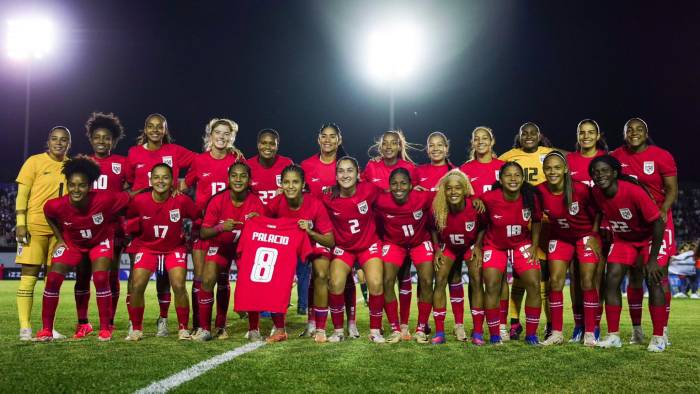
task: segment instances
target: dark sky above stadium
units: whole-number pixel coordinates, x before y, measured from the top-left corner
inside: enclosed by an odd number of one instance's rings
[[[255,133],[264,126],[278,129],[281,134],[281,153],[300,161],[317,151],[316,134],[321,123],[332,121],[341,125],[347,151],[365,162],[371,139],[388,128],[388,88],[368,82],[363,66],[362,42],[369,29],[396,16],[417,22],[426,34],[427,59],[416,75],[398,84],[396,122],[412,142],[423,143],[429,131],[442,130],[452,139],[452,161],[462,163],[471,129],[480,124],[494,128],[499,153],[509,148],[521,122],[535,121],[556,146],[573,149],[577,121],[590,116],[599,122],[612,148],[621,145],[623,123],[632,116],[644,117],[657,144],[671,151],[678,159],[681,181],[700,181],[700,173],[693,171],[697,150],[696,114],[700,108],[700,3],[691,1],[669,2],[438,1],[203,1],[66,1],[40,2],[5,0],[0,3],[0,16],[4,32],[7,17],[34,9],[53,15],[62,31],[61,45],[53,55],[33,65],[30,153],[41,152],[48,129],[59,124],[68,126],[74,133],[73,153],[89,152],[82,125],[92,110],[117,113],[127,129],[127,136],[115,152],[125,154],[150,112],[164,113],[177,143],[198,151],[204,126],[210,117],[230,117],[241,125],[237,143],[249,157],[255,154]],[[21,165],[25,98],[25,67],[3,55],[0,61],[0,128],[3,149],[0,158],[0,181],[12,181]]]

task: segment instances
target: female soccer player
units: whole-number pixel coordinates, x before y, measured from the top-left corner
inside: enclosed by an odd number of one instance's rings
[[[152,167],[149,172],[152,191],[139,194],[130,205],[127,214],[129,230],[135,236],[130,246],[135,252],[134,267],[132,274],[131,306],[129,313],[132,328],[125,340],[138,342],[143,336],[144,293],[152,274],[158,270],[166,270],[175,296],[175,304],[178,322],[178,339],[183,340],[192,339],[188,330],[189,318],[189,301],[186,287],[187,257],[184,234],[184,219],[194,220],[198,214],[193,201],[184,194],[173,195],[174,175],[172,168],[163,162]]]
[[[236,162],[228,169],[228,188],[212,197],[208,203],[200,232],[201,240],[208,240],[208,248],[203,271],[201,287],[199,294],[199,325],[200,329],[192,338],[198,341],[207,341],[212,339],[211,330],[211,318],[213,299],[213,289],[221,272],[228,272],[232,261],[235,257],[237,243],[246,220],[257,215],[264,215],[266,211],[265,207],[257,195],[250,191],[251,175],[251,169],[246,163]],[[259,330],[259,312],[248,312],[249,324],[248,338],[252,341],[258,341],[262,340]]]
[[[579,265],[578,271],[583,293],[583,309],[585,329],[584,346],[596,346],[596,339],[594,334],[596,313],[598,309],[598,295],[595,283],[596,266],[599,260],[601,243],[597,232],[600,218],[596,216],[596,208],[591,198],[589,187],[582,183],[572,181],[564,155],[556,150],[546,155],[542,166],[547,181],[539,185],[538,189],[542,197],[542,208],[552,223],[548,251],[548,260],[550,272],[550,292],[549,297],[552,322],[552,335],[541,344],[546,345],[562,344],[564,340],[562,331],[563,323],[563,289],[569,264],[575,257]]]
[[[433,297],[433,311],[436,327],[436,334],[433,340],[435,344],[445,343],[444,328],[444,322],[446,311],[445,289],[453,267],[456,262],[468,261],[469,267],[472,318],[473,322],[472,343],[476,345],[483,345],[483,323],[484,319],[483,298],[483,289],[481,277],[481,269],[475,263],[479,260],[471,257],[471,248],[478,232],[478,215],[472,204],[472,188],[466,176],[460,170],[452,170],[441,179],[438,185],[436,194],[432,204],[432,212],[435,222],[435,230],[432,235],[434,246],[440,246],[435,248],[434,267],[436,272],[435,289]],[[460,270],[460,285],[461,289],[461,268]]]
[[[336,175],[337,183],[329,194],[323,195],[323,202],[327,209],[333,226],[336,245],[333,250],[333,257],[330,268],[329,305],[335,331],[328,339],[329,342],[338,342],[344,340],[343,319],[344,299],[343,294],[346,278],[357,260],[365,273],[369,294],[370,332],[369,338],[372,342],[383,343],[384,339],[381,332],[384,299],[383,292],[383,263],[381,259],[381,242],[377,236],[374,212],[372,206],[379,192],[378,188],[369,183],[359,183],[359,166],[356,160],[350,157],[344,157],[337,160]]]
[[[16,296],[20,328],[18,337],[22,341],[32,340],[32,330],[30,320],[34,297],[34,290],[41,267],[46,264],[52,253],[57,241],[45,218],[43,208],[45,203],[50,199],[62,196],[65,191],[65,178],[62,172],[62,167],[71,144],[71,136],[68,129],[58,125],[49,131],[46,152],[31,156],[24,163],[16,179],[18,186],[16,201],[16,240],[18,244],[16,263],[21,265],[21,276]],[[53,332],[56,338],[66,338],[57,332]]]
[[[228,181],[228,170],[234,162],[245,162],[245,158],[241,151],[234,145],[239,126],[231,120],[214,118],[210,120],[206,126],[203,141],[203,152],[195,157],[185,177],[185,185],[190,188],[195,186],[195,205],[199,213],[199,217],[203,216],[207,204],[212,196],[226,188]],[[198,303],[197,298],[201,285],[201,279],[206,253],[208,246],[206,242],[199,239],[200,219],[194,223],[192,230],[194,241],[192,248],[192,254],[194,273],[192,292],[193,330],[197,331],[199,324]],[[218,279],[216,298],[217,312],[215,322],[216,331],[213,335],[220,339],[227,339],[226,320],[230,297],[229,271],[222,271]]]
[[[475,248],[476,257],[480,256],[476,249],[482,249],[482,269],[485,288],[485,303],[487,324],[489,328],[490,340],[491,344],[500,344],[501,340],[499,327],[500,321],[499,303],[501,291],[501,284],[508,260],[512,259],[514,272],[518,274],[527,293],[525,300],[526,330],[526,344],[538,345],[537,329],[539,324],[541,309],[540,280],[540,265],[536,255],[542,215],[535,188],[525,181],[525,172],[521,166],[515,162],[508,162],[500,168],[499,182],[494,185],[494,190],[485,193],[481,198],[486,207],[486,211],[483,217],[487,228],[479,233],[483,238],[483,249],[479,243],[480,237]]]
[[[258,195],[263,204],[266,204],[279,193],[281,186],[281,173],[284,168],[294,162],[289,158],[278,154],[280,134],[274,129],[263,129],[258,133],[257,142],[258,155],[252,157],[247,162],[251,169],[252,177],[250,186],[252,191]]]
[[[649,307],[653,328],[653,336],[646,350],[653,352],[663,352],[667,344],[663,334],[667,314],[665,304],[663,282],[667,277],[666,270],[668,259],[667,251],[663,246],[663,239],[666,228],[664,219],[653,199],[635,178],[623,174],[621,162],[611,156],[606,155],[594,159],[591,163],[589,171],[595,183],[592,194],[599,208],[608,220],[613,233],[613,242],[607,262],[605,311],[608,327],[608,336],[596,345],[605,348],[622,346],[619,334],[619,321],[621,309],[621,297],[620,284],[629,267],[641,258],[649,290]]]
[[[150,171],[153,166],[159,163],[164,163],[172,168],[174,177],[178,177],[181,169],[185,169],[190,166],[195,157],[195,153],[179,145],[172,143],[172,138],[170,134],[166,118],[160,114],[151,114],[146,118],[144,128],[137,138],[137,144],[129,149],[127,159],[127,169],[126,173],[127,181],[135,191],[144,189],[150,186]],[[159,270],[156,276],[156,284],[160,309],[160,315],[157,321],[157,336],[168,336],[167,320],[171,297],[167,273]],[[132,257],[133,251],[127,246],[127,251]],[[130,306],[130,300],[127,295],[127,310]],[[132,286],[130,280],[127,286]],[[184,189],[183,186],[177,189]]]
[[[127,192],[109,193],[90,192],[90,188],[100,175],[99,166],[89,158],[79,157],[68,161],[64,165],[62,172],[66,177],[68,194],[48,201],[44,207],[46,219],[57,240],[53,253],[51,269],[46,278],[42,309],[43,328],[37,335],[37,341],[50,341],[53,337],[52,333],[55,315],[59,300],[60,288],[68,271],[74,268],[84,259],[89,259],[92,266],[100,324],[98,339],[102,341],[111,341],[112,334],[110,322],[112,301],[109,280],[109,270],[114,254],[113,248],[117,214],[128,204],[130,197]]]
[[[430,238],[429,223],[430,208],[432,201],[432,192],[412,191],[412,181],[409,171],[403,168],[396,168],[390,174],[390,193],[383,193],[376,199],[374,206],[378,221],[381,225],[382,241],[382,258],[384,262],[384,306],[392,331],[386,342],[397,343],[405,336],[399,323],[398,306],[394,289],[398,272],[407,256],[416,267],[421,284],[418,305],[419,312],[415,338],[420,343],[427,343],[428,339],[425,333],[432,305],[433,293],[433,268],[431,263],[433,259],[433,245]]]
[[[316,266],[328,266],[331,257],[330,250],[335,244],[331,223],[326,210],[322,202],[311,194],[303,193],[306,186],[304,170],[299,165],[291,165],[282,170],[282,185],[283,195],[276,197],[269,202],[268,209],[271,217],[283,217],[297,219],[299,228],[306,231],[314,245],[314,249],[311,258],[312,264]],[[315,303],[315,340],[319,343],[326,342],[326,333],[325,328],[328,312],[326,297],[326,306],[320,306]],[[266,341],[270,342],[277,342],[286,340],[285,319],[286,314],[275,314],[272,317],[275,329],[273,333]],[[325,290],[327,295],[327,281]]]
[[[425,190],[435,192],[437,184],[444,175],[455,167],[449,161],[449,141],[444,133],[437,131],[429,134],[426,146],[426,151],[430,159],[430,163],[418,165],[415,170],[416,182],[416,190]]]
[[[675,231],[671,207],[677,198],[678,190],[677,170],[674,158],[671,153],[654,145],[650,137],[647,124],[641,118],[631,118],[625,125],[624,130],[625,146],[616,149],[610,154],[621,162],[624,173],[635,177],[648,189],[661,212],[662,219],[666,226],[662,246],[662,250],[666,251],[661,258],[666,260],[675,253]],[[630,281],[627,294],[633,329],[632,343],[642,343],[644,339],[641,323],[643,294],[642,282],[643,274],[640,265],[636,264],[630,270]],[[663,282],[667,312],[666,321],[670,312],[671,293],[667,282]],[[667,267],[667,261],[660,261],[661,266]]]

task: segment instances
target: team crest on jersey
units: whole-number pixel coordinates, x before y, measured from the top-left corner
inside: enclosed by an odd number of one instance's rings
[[[279,187],[281,187],[281,174],[277,175],[276,176],[276,185]]]
[[[483,254],[483,262],[487,262],[491,259],[492,255],[492,250],[485,250]]]
[[[413,212],[413,216],[415,220],[420,220],[423,216],[423,212],[422,210],[418,210],[418,211]]]
[[[66,247],[62,246],[55,250],[52,256],[54,257],[52,258],[57,258],[61,257],[64,253],[66,249]]]
[[[626,220],[630,220],[632,217],[632,213],[630,209],[626,208],[621,208],[619,211],[621,216]]]
[[[135,256],[134,264],[138,263],[142,258],[143,257],[143,253],[137,253]]]
[[[169,214],[171,222],[178,222],[180,219],[180,210],[178,209],[174,209],[169,211]]]
[[[557,244],[557,240],[550,240],[548,247],[548,249],[549,253],[553,253],[556,249]]]
[[[389,251],[390,247],[390,245],[383,245],[382,248],[382,257],[386,256]]]
[[[569,214],[573,216],[577,215],[579,211],[579,205],[577,201],[576,201],[572,203],[569,208]]]
[[[104,219],[103,216],[102,212],[100,212],[92,216],[93,224],[98,225],[102,224]]]
[[[357,204],[357,207],[360,213],[364,215],[365,214],[368,212],[368,205],[366,201],[367,200],[364,200]]]
[[[475,226],[475,222],[473,221],[467,221],[469,222],[465,222],[465,228],[467,232],[470,232],[474,230]]]
[[[121,172],[122,168],[121,163],[112,163],[111,165],[113,173],[117,175],[121,174]]]
[[[653,161],[644,161],[643,164],[643,170],[644,174],[649,175],[653,174],[655,170],[655,165]]]
[[[335,247],[333,250],[333,255],[336,256],[342,256],[345,252],[344,250],[338,247]]]
[[[213,256],[217,254],[219,248],[217,247],[209,247],[207,251],[207,256]]]
[[[522,210],[522,216],[523,220],[527,221],[530,220],[531,216],[531,211],[529,208],[525,208],[523,209]]]
[[[166,164],[171,167],[173,167],[173,161],[172,156],[163,156],[162,158],[162,162]]]

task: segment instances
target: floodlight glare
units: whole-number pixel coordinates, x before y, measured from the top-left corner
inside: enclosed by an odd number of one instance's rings
[[[385,26],[372,32],[368,37],[367,44],[368,51],[367,56],[369,74],[374,78],[381,81],[393,81],[405,78],[416,72],[420,61],[423,47],[422,36],[418,28],[406,23],[389,26]]]
[[[24,59],[34,58],[39,59],[51,52],[55,43],[56,34],[53,23],[48,19],[44,17],[27,17],[29,18],[13,19],[8,21],[7,40],[7,50],[8,54],[11,58],[23,60]]]

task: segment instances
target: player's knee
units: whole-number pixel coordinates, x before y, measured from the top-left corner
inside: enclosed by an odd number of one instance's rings
[[[585,291],[594,289],[595,287],[595,276],[596,275],[593,274],[589,275],[582,275],[581,278],[581,289]]]
[[[331,276],[329,280],[329,288],[331,293],[335,294],[339,294],[343,292],[345,285],[345,276],[339,277],[337,277]]]
[[[553,273],[550,277],[549,286],[550,284],[550,289],[553,291],[558,291],[556,292],[562,291],[565,283],[565,274],[555,273]]]
[[[380,278],[367,278],[367,282],[368,290],[371,294],[383,294],[384,287],[383,284],[383,280]]]

